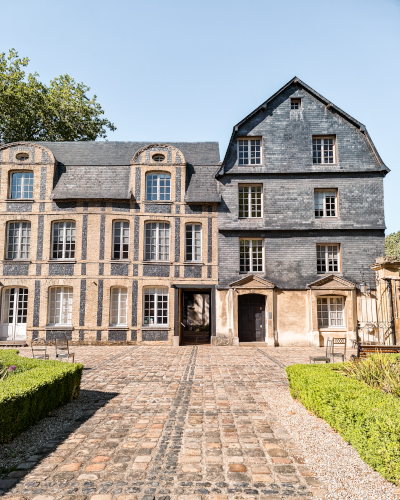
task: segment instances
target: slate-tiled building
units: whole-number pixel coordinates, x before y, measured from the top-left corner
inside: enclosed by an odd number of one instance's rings
[[[0,150],[1,170],[1,216],[0,247],[3,251],[1,288],[2,300],[2,318],[1,341],[12,341],[43,337],[50,340],[61,333],[75,342],[161,342],[169,344],[183,342],[208,342],[217,325],[212,319],[217,279],[217,205],[219,197],[215,175],[219,162],[218,143],[183,143],[167,144],[126,142],[21,143],[3,145]]]
[[[374,288],[374,274],[370,266],[384,251],[383,178],[388,172],[364,126],[299,80],[295,78],[235,126],[224,159],[220,162],[218,143],[76,142],[3,144],[0,148],[0,248],[2,252],[0,291],[2,299],[0,341],[28,340],[37,337],[51,339],[63,333],[76,343],[117,342],[181,344],[208,343],[226,345],[258,341],[273,344],[323,345],[328,335],[354,339],[362,300],[357,286],[362,280]]]
[[[378,256],[384,255],[384,230],[383,179],[389,170],[383,163],[364,125],[353,118],[295,77],[287,84],[235,126],[221,167],[217,175],[221,199],[218,216],[219,276],[217,299],[217,316],[221,318],[217,328],[221,343],[234,343],[257,340],[271,344],[324,345],[326,337],[334,336],[355,339],[360,306],[360,293],[356,285],[363,281],[375,289],[374,272],[370,267]]]

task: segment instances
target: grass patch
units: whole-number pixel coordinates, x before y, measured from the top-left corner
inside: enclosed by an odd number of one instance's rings
[[[372,387],[352,376],[346,376],[345,372],[347,363],[343,364],[309,365],[294,365],[286,368],[292,397],[298,400],[309,410],[323,419],[342,436],[345,441],[349,442],[369,466],[380,473],[383,477],[398,485],[400,478],[400,399],[392,394],[384,392],[379,388]],[[392,362],[396,360],[396,355],[391,355]]]
[[[83,366],[79,364],[71,364],[66,362],[42,360],[19,357],[17,350],[2,350],[0,354],[0,367],[5,368],[15,364],[16,369],[0,382],[0,442],[9,442],[39,420],[45,417],[56,408],[65,404],[79,396],[81,378]]]

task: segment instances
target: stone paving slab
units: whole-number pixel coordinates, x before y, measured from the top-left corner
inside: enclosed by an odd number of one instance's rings
[[[93,347],[74,347],[77,361],[86,365],[81,388],[99,395],[82,419],[71,423],[71,427],[49,442],[0,482],[5,498],[44,500],[64,499],[75,500],[201,500],[206,499],[215,500],[323,497],[326,491],[314,473],[307,468],[295,442],[281,424],[265,396],[269,387],[288,387],[281,361],[274,358],[273,351],[255,348],[197,346],[179,347],[143,346]],[[29,349],[21,349],[21,355],[30,355]]]

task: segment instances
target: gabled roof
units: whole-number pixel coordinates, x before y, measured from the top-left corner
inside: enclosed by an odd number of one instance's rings
[[[251,274],[246,276],[235,282],[229,284],[230,287],[238,287],[259,288],[275,288],[276,286],[275,284],[256,275]]]
[[[52,152],[59,163],[66,166],[124,166],[130,165],[131,161],[138,150],[150,144],[166,143],[163,141],[129,142],[94,141],[78,141],[74,142],[33,142],[33,144],[46,147]],[[220,161],[218,142],[167,142],[171,145],[175,147],[182,152],[187,162],[193,165],[218,165]]]
[[[290,86],[296,84],[302,87],[317,99],[324,103],[328,107],[334,109],[337,114],[338,114],[355,126],[364,134],[380,165],[382,170],[390,171],[383,162],[370,136],[367,131],[366,127],[360,122],[352,117],[337,106],[310,87],[298,78],[294,76],[290,81],[264,102],[243,119],[233,127],[233,131],[225,155],[222,165],[217,174],[221,176],[224,172],[224,165],[231,145],[240,126],[246,122],[254,115],[262,109],[267,109],[269,103]]]
[[[307,285],[308,287],[313,289],[316,288],[324,288],[347,289],[355,289],[356,285],[348,280],[339,276],[333,274],[324,277],[312,283]]]

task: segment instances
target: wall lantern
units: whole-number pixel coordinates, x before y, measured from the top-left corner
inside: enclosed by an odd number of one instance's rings
[[[367,292],[367,285],[363,282],[359,284],[360,291],[363,295],[364,294]]]

